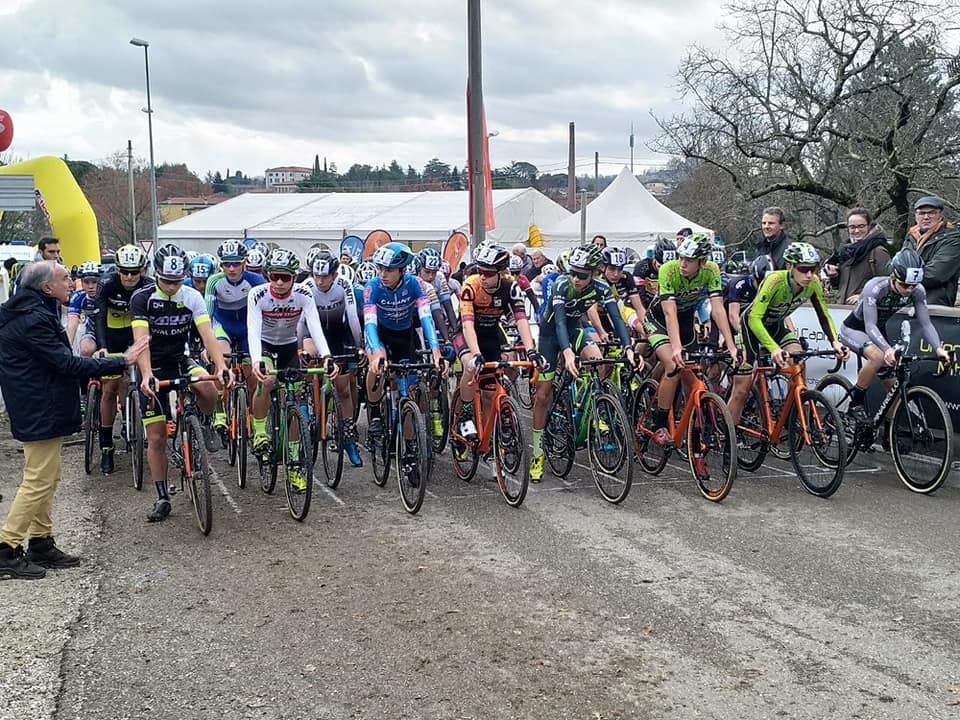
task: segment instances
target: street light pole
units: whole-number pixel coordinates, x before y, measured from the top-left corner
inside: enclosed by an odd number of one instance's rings
[[[144,51],[147,104],[145,111],[148,117],[148,127],[150,174],[151,200],[153,244],[152,255],[156,252],[158,237],[158,217],[157,200],[156,177],[154,161],[154,152],[152,130],[152,111],[150,88],[148,52],[149,45],[147,41],[137,38],[131,38],[130,44],[138,47],[142,47]]]
[[[134,178],[132,160],[132,141],[128,139],[128,181],[131,219],[132,233],[132,243],[137,245],[136,218],[136,211],[134,185]]]

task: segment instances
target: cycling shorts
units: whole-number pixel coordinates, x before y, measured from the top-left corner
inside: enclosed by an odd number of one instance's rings
[[[296,342],[276,345],[263,341],[262,346],[264,357],[264,361],[269,368],[280,370],[300,367],[299,353],[298,343]],[[269,354],[277,356],[275,361],[266,355]]]
[[[741,331],[736,340],[738,350],[742,355],[742,361],[741,368],[745,370],[755,366],[758,356],[768,354],[766,350],[750,329],[748,323],[741,323]],[[785,321],[781,320],[774,327],[764,326],[774,340],[780,348],[789,343],[799,343],[797,336],[787,325]]]
[[[839,339],[842,344],[860,357],[865,357],[864,350],[868,347],[876,347],[876,344],[865,331],[858,330],[851,328],[845,324],[841,323],[839,334]]]
[[[140,389],[140,402],[143,421],[145,427],[155,423],[164,421],[169,417],[175,417],[170,408],[171,394],[163,390],[158,390],[156,400],[147,395]],[[153,373],[157,380],[172,380],[188,374],[194,376],[206,374],[205,369],[191,359],[186,358],[179,364],[166,365],[153,368]]]
[[[670,342],[669,336],[665,323],[661,323],[648,311],[643,326],[651,350],[655,351],[660,347]],[[691,347],[696,341],[693,310],[687,313],[678,313],[677,318],[680,335],[681,345],[685,348]]]
[[[547,364],[546,369],[539,374],[539,382],[545,382],[552,381],[558,365],[560,349],[557,338],[551,334],[541,334],[538,343],[538,350],[545,359]],[[575,355],[579,355],[587,346],[595,344],[596,333],[581,327],[574,327],[570,331],[571,342],[570,346]]]

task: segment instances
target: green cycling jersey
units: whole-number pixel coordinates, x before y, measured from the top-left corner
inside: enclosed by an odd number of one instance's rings
[[[656,317],[662,322],[663,314],[660,305],[664,300],[674,299],[678,314],[692,314],[703,296],[722,297],[721,273],[718,265],[712,261],[706,261],[693,277],[687,278],[681,273],[679,260],[672,260],[661,265],[658,274],[659,293],[651,305],[651,309]]]
[[[778,347],[769,330],[778,328],[789,315],[808,300],[811,302],[822,328],[832,342],[837,341],[837,333],[827,308],[820,279],[814,276],[806,287],[801,288],[791,279],[791,270],[782,270],[768,273],[760,287],[754,300],[744,311],[749,329],[768,351],[773,352]]]

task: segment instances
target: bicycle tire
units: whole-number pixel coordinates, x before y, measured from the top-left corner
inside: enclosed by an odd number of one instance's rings
[[[766,419],[760,410],[764,403],[762,393],[754,383],[746,399],[737,430],[738,445],[737,450],[737,461],[740,468],[753,473],[762,466],[769,451],[769,439],[766,424]]]
[[[494,424],[493,441],[494,461],[499,489],[507,504],[512,507],[518,507],[523,503],[529,487],[529,469],[528,450],[523,435],[523,429],[519,413],[519,403],[514,397],[501,397]]]
[[[390,419],[390,410],[386,399],[388,395],[384,394],[381,398],[380,402],[384,431],[382,437],[378,438],[369,433],[370,417],[368,407],[368,444],[370,448],[375,483],[382,488],[388,480],[391,461],[392,430]]]
[[[948,409],[940,396],[929,387],[915,386],[906,390],[907,405],[898,397],[892,410],[888,433],[890,447],[898,477],[911,491],[922,494],[931,494],[941,487],[949,474],[953,458],[954,444],[952,421]],[[916,470],[908,469],[904,459],[916,454],[917,442],[921,443],[921,456],[925,458],[917,465],[925,465],[935,471],[927,478],[922,478]],[[943,434],[939,449],[925,454],[937,439],[938,432]],[[937,421],[932,422],[927,413],[938,412],[941,430],[937,430]],[[929,407],[922,407],[921,396],[929,401]],[[909,446],[904,431],[904,418],[909,436]],[[912,403],[919,412],[907,407]]]
[[[322,458],[322,465],[327,487],[334,489],[338,486],[342,478],[343,464],[343,419],[341,405],[335,391],[328,393],[321,392],[322,420],[319,411],[312,424],[317,428],[319,444],[319,452]]]
[[[631,424],[635,441],[635,452],[642,466],[649,474],[658,475],[662,472],[667,463],[670,453],[670,449],[659,446],[644,430],[648,415],[656,405],[658,382],[649,377],[642,382],[638,390],[634,393],[631,411]]]
[[[818,390],[808,389],[801,392],[800,406],[806,416],[809,411],[806,422],[811,438],[810,449],[818,464],[826,470],[822,473],[813,472],[813,463],[806,462],[801,453],[807,445],[804,439],[798,407],[793,406],[788,423],[788,441],[791,452],[791,461],[798,478],[806,491],[815,496],[825,498],[834,494],[841,485],[846,464],[846,437],[842,420],[838,412]],[[836,439],[836,451],[826,452],[824,441],[832,443],[832,439]]]
[[[223,399],[223,411],[227,422],[226,441],[226,447],[228,451],[228,465],[235,468],[237,459],[237,443],[236,436],[237,428],[234,424],[234,408],[236,400],[236,393],[238,389],[236,387],[224,392]]]
[[[99,450],[100,410],[101,391],[98,385],[94,383],[89,383],[86,394],[86,413],[84,419],[84,470],[87,475],[92,474],[95,464],[97,455]]]
[[[235,446],[237,475],[237,481],[240,488],[246,488],[249,456],[248,449],[250,432],[247,393],[246,387],[239,387],[236,391],[233,404],[233,411],[234,417],[232,421],[235,435],[231,441],[231,445]]]
[[[479,459],[476,440],[468,441],[457,433],[452,431],[449,444],[452,455],[452,462],[455,474],[461,480],[468,482],[475,476]],[[452,407],[457,408],[461,407],[459,389],[454,391]],[[457,450],[458,445],[465,448],[466,455],[458,457]]]
[[[554,387],[554,397],[547,418],[542,440],[547,460],[553,474],[559,478],[565,478],[572,468],[575,456],[575,442],[573,422],[573,409],[567,387],[561,386],[560,388]]]
[[[815,389],[823,394],[827,401],[836,408],[844,425],[847,445],[846,463],[849,465],[855,458],[858,453],[858,439],[857,422],[848,416],[849,400],[853,385],[846,377],[838,374],[828,374],[818,382]]]
[[[738,469],[736,435],[733,422],[725,403],[719,395],[704,391],[691,414],[687,428],[688,463],[702,496],[713,502],[720,502],[727,497],[736,478]],[[713,457],[720,461],[716,472],[709,467],[709,461]]]
[[[190,473],[186,476],[186,462],[182,471],[182,477],[185,475],[199,528],[203,535],[209,535],[213,526],[213,518],[212,499],[210,487],[208,458],[203,436],[203,431],[198,416],[192,415],[187,418],[187,434],[190,457]]]
[[[633,450],[631,436],[632,425],[628,420],[618,395],[602,392],[593,398],[591,413],[588,425],[588,449],[593,477],[598,490],[603,499],[612,504],[618,504],[625,500],[631,488],[633,468]],[[619,447],[614,463],[607,463],[604,453],[608,453],[612,439]]]
[[[280,450],[277,446],[279,437],[279,424],[276,417],[278,410],[275,404],[272,400],[266,418],[266,429],[267,435],[271,442],[270,452],[265,456],[261,454],[257,456],[261,489],[266,494],[272,494],[275,490],[278,477],[280,454]]]
[[[142,420],[142,413],[140,407],[140,399],[139,390],[131,389],[128,393],[130,408],[129,420],[133,437],[131,445],[131,459],[133,486],[138,491],[142,491],[145,466],[145,455],[146,443],[145,430]]]
[[[313,461],[311,455],[312,445],[309,434],[309,422],[303,408],[291,404],[286,411],[286,443],[283,449],[284,479],[284,489],[288,507],[291,517],[298,522],[303,522],[309,513],[313,489]],[[298,470],[302,472],[303,489],[295,487],[291,478],[291,473]],[[297,458],[292,457],[291,446],[293,442],[297,443]],[[294,434],[298,437],[298,441],[289,440]]]
[[[451,415],[449,397],[449,388],[448,379],[440,377],[438,382],[438,386],[436,390],[438,407],[437,408],[442,429],[442,432],[440,436],[431,433],[431,438],[433,453],[436,456],[440,456],[444,451],[449,440],[450,432],[450,419]]]
[[[395,434],[397,451],[396,473],[402,505],[409,514],[417,514],[421,508],[425,496],[429,462],[429,450],[424,419],[420,410],[413,398],[405,397],[400,400],[398,412],[398,426]],[[411,440],[417,444],[415,463],[416,479],[413,474],[405,471],[407,460],[407,441],[404,430],[408,422],[410,426]]]

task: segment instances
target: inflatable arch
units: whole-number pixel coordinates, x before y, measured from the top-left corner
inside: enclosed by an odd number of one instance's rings
[[[34,175],[38,210],[44,212],[55,236],[60,239],[61,251],[64,263],[68,268],[86,261],[100,261],[100,255],[98,229],[96,215],[63,159],[50,156],[45,156],[0,168],[0,174],[13,175]]]

